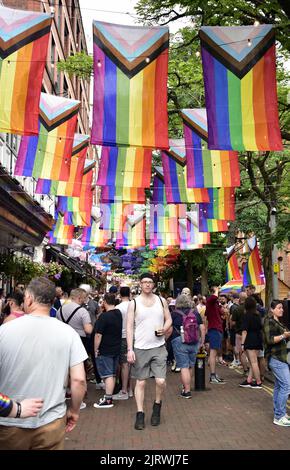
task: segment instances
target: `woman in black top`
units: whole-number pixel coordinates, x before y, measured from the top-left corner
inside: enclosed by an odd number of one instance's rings
[[[241,346],[245,351],[247,355],[250,365],[249,378],[254,377],[256,382],[249,381],[248,384],[251,388],[262,388],[261,384],[260,372],[258,362],[258,356],[259,350],[263,349],[262,326],[261,318],[258,312],[256,307],[257,305],[256,300],[252,297],[248,297],[245,301],[245,313],[243,318],[242,333],[242,342]]]

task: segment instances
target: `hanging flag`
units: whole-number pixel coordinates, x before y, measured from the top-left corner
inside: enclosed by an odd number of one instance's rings
[[[124,206],[122,202],[117,202],[113,203],[100,203],[100,229],[105,230],[110,230],[114,232],[121,230],[123,220]]]
[[[57,218],[56,222],[53,226],[51,231],[47,233],[46,237],[49,239],[49,243],[52,244],[61,244],[68,245],[72,243],[72,241],[74,233],[74,226],[70,225],[65,225],[63,217],[59,214],[57,214]]]
[[[238,159],[238,152],[230,151],[208,150],[208,136],[206,108],[200,109],[182,109],[181,116],[183,120],[186,154],[187,182],[187,186],[191,188],[214,187],[233,187],[240,186],[240,175]]]
[[[199,34],[202,48],[202,58],[208,126],[208,148],[212,150],[267,151],[278,151],[283,149],[279,124],[277,101],[275,58],[275,33],[272,25],[236,26],[232,27],[206,26],[201,27]]]
[[[229,281],[221,287],[220,292],[225,294],[234,291],[238,293],[242,291],[242,289],[243,285],[242,280],[237,279],[239,280],[233,280]]]
[[[145,203],[145,188],[127,187],[122,187],[106,186],[102,186],[101,189],[100,202],[103,203],[124,202],[127,203]]]
[[[30,137],[22,137],[14,173],[16,175],[47,179],[59,181],[68,181],[70,173],[70,167],[72,151],[77,120],[77,115],[80,105],[79,101],[69,99],[43,93],[41,93],[40,103],[39,128],[39,135]]]
[[[169,152],[162,151],[162,170],[157,166],[157,170],[161,179],[163,177],[165,185],[166,199],[167,203],[171,204],[205,202],[209,202],[209,197],[207,189],[201,188],[192,189],[187,187],[186,164],[185,152],[183,146],[183,156],[180,155],[180,147],[174,148],[172,146]]]
[[[179,227],[180,245],[180,249],[183,250],[197,249],[202,247],[205,244],[210,244],[210,233],[201,233],[189,217],[179,218]]]
[[[237,280],[242,281],[242,279],[238,264],[236,253],[233,253],[228,259],[226,267],[226,279],[227,283],[228,281]]]
[[[49,14],[14,9],[0,6],[0,132],[29,136],[38,134],[39,104],[42,83],[52,19]]]
[[[61,181],[54,181],[40,178],[38,179],[35,192],[38,194],[45,194],[76,197],[79,197],[81,192],[81,187],[85,162],[87,150],[89,143],[89,135],[75,134],[72,151],[69,180],[67,182]]]
[[[259,250],[257,244],[251,252],[248,260],[245,266],[243,276],[243,285],[245,286],[251,284],[255,285],[253,286],[264,285],[265,283],[265,278],[260,256]]]
[[[127,26],[102,22],[94,20],[93,25],[94,57],[94,96],[92,133],[91,140],[92,144],[111,146],[127,146],[150,148],[168,148],[167,84],[169,32],[168,27]]]
[[[129,247],[139,248],[140,247],[145,246],[145,215],[144,211],[135,211],[133,208],[134,212],[132,215],[128,215],[124,224],[121,231],[116,234],[116,248]]]
[[[210,201],[209,203],[205,203],[199,204],[199,208],[200,216],[204,218],[213,219],[228,220],[235,220],[235,205],[234,188],[208,188],[208,190]]]
[[[150,248],[153,249],[157,247],[164,247],[179,246],[180,241],[178,229],[178,206],[173,204],[168,205],[158,204],[150,204],[150,213],[149,236],[149,240]]]
[[[201,213],[199,213],[199,231],[202,232],[227,232],[229,229],[227,220],[212,219],[206,218],[201,215]]]
[[[150,187],[152,156],[152,151],[148,149],[138,148],[102,147],[101,160],[100,159],[98,179],[96,184],[100,186],[127,187],[143,188]]]
[[[81,241],[84,247],[88,248],[89,247],[105,247],[107,244],[111,239],[111,231],[105,230],[100,230],[99,223],[100,222],[97,222],[93,219],[91,219],[91,223],[89,227],[84,227],[82,232]]]

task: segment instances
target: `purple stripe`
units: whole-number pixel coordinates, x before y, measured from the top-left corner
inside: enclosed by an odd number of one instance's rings
[[[183,125],[185,142],[186,155],[187,173],[187,186],[190,188],[196,187],[195,177],[194,162],[194,152],[192,138],[192,132],[190,128],[186,125],[185,121],[183,121]]]
[[[15,175],[32,176],[32,175],[38,142],[38,136],[22,136],[17,160],[14,172]]]
[[[205,98],[207,114],[208,136],[208,148],[211,144],[211,148],[218,144],[217,128],[216,127],[217,122],[216,109],[215,86],[214,63],[214,58],[205,50],[207,49],[202,48],[202,57],[203,71],[205,90]]]
[[[102,186],[107,185],[108,168],[109,164],[109,152],[110,148],[106,147],[102,147],[100,166],[98,175],[98,179],[96,184]]]
[[[116,146],[116,98],[117,76],[117,69],[115,64],[106,56],[105,59],[105,79],[104,102],[104,109],[103,136],[103,140],[105,145],[109,145]]]
[[[94,88],[93,111],[93,122],[91,134],[91,144],[102,144],[103,140],[103,127],[104,105],[104,95],[105,59],[105,55],[101,49],[96,45],[94,43]],[[99,68],[98,63],[102,65]]]
[[[52,181],[47,179],[43,179],[39,178],[37,182],[36,188],[35,191],[38,194],[50,194],[51,185]]]
[[[175,170],[170,168],[170,157],[162,151],[162,162],[164,177],[166,195],[167,203],[176,203],[180,202],[180,197],[178,193],[176,198],[175,199],[175,195],[176,191],[173,189],[173,185],[178,187],[178,182],[176,182],[176,168],[175,166]],[[174,171],[171,173],[172,169]]]
[[[117,147],[111,147],[110,150],[109,155],[109,159],[108,163],[109,165],[107,173],[107,185],[111,186],[116,186],[118,182],[116,177],[117,173],[118,158],[119,150]],[[124,185],[125,187],[126,185],[126,181]]]

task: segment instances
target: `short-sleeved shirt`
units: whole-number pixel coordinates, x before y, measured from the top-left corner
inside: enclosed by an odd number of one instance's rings
[[[115,356],[120,354],[122,337],[122,316],[121,312],[117,309],[113,309],[102,313],[98,319],[96,325],[96,332],[102,334],[102,338],[99,349],[100,355],[107,356]]]
[[[211,329],[215,329],[221,332],[223,332],[223,325],[221,315],[221,309],[218,301],[218,297],[214,295],[212,295],[206,299],[206,310],[205,314],[207,318],[208,324],[208,330]]]
[[[66,415],[65,394],[70,368],[81,363],[87,359],[87,354],[77,333],[69,326],[53,317],[31,315],[27,314],[15,321],[8,322],[0,327],[0,391],[17,401],[21,401],[25,398],[34,397],[44,398],[44,406],[37,417],[21,419],[10,418],[0,418],[0,425],[7,426],[15,426],[23,428],[38,428]]]
[[[76,312],[69,322],[69,325],[82,337],[86,337],[86,334],[84,330],[84,324],[91,324],[91,320],[89,312],[83,307],[78,308],[81,306],[75,302],[70,302],[65,304],[61,307],[63,316],[65,321],[66,321],[75,309],[80,308]],[[60,313],[60,308],[56,315],[57,319],[62,321]]]
[[[234,309],[232,308],[231,316],[231,320],[235,322],[235,330],[237,334],[241,334],[243,328],[242,328],[244,313],[244,304],[240,304]]]
[[[243,317],[242,330],[247,331],[247,335],[245,340],[244,347],[246,349],[260,350],[263,349],[262,326],[261,318],[258,313],[246,312]]]

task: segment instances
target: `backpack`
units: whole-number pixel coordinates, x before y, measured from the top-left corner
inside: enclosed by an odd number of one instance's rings
[[[178,314],[182,315],[183,319],[183,324],[182,324],[184,332],[184,339],[183,343],[188,344],[196,344],[199,340],[199,326],[196,313],[191,309],[187,315],[186,315],[180,310],[175,310]]]

